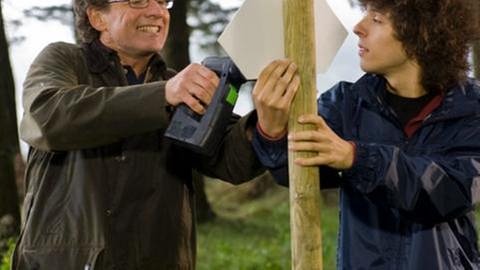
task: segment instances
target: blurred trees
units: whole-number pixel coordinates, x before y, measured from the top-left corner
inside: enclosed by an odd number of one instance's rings
[[[169,34],[168,38],[162,52],[163,57],[168,66],[176,70],[180,70],[187,66],[190,62],[189,45],[189,39],[191,31],[190,27],[187,23],[187,13],[190,0],[185,0],[183,1],[175,1],[173,7],[170,11],[171,16]]]
[[[6,246],[6,240],[17,235],[19,231],[20,223],[20,215],[16,183],[15,164],[15,157],[19,154],[19,149],[15,100],[15,89],[13,76],[9,56],[9,45],[5,33],[2,9],[2,2],[0,1],[0,74],[0,113],[0,208],[0,254],[4,253]]]
[[[480,40],[477,40],[473,45],[472,51],[473,57],[473,67],[475,79],[476,78],[480,80]],[[478,0],[470,0],[473,6],[473,12],[476,14],[475,18],[477,19],[476,22],[471,22],[475,24],[476,24],[476,29],[480,29],[480,1]]]
[[[190,56],[189,49],[192,42],[201,49],[215,55],[223,54],[216,40],[228,22],[230,17],[237,8],[227,9],[223,9],[220,5],[213,3],[208,0],[186,0],[184,1],[175,1],[174,7],[170,10],[171,16],[169,39],[168,39],[164,49],[162,50],[162,54],[168,64],[175,69],[180,70],[190,63]]]
[[[480,80],[480,41],[476,41],[473,46],[473,57],[474,71],[474,75],[476,79]]]

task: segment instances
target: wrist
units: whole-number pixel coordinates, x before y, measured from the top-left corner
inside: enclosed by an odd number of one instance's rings
[[[271,141],[276,141],[280,140],[286,136],[288,130],[284,129],[280,132],[274,133],[267,133],[264,128],[263,129],[261,125],[258,121],[256,127],[256,128],[259,134],[264,138]]]
[[[357,147],[355,142],[351,141],[347,141],[347,143],[349,143],[351,147],[351,150],[349,156],[350,157],[349,160],[348,169],[352,167],[355,163],[356,159],[356,149]]]

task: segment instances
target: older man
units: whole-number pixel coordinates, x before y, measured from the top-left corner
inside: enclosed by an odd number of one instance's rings
[[[25,114],[21,123],[21,136],[30,146],[26,175],[27,192],[24,204],[24,221],[22,231],[13,259],[13,269],[113,269],[166,269],[194,269],[195,255],[195,229],[191,169],[195,168],[209,175],[237,183],[253,178],[262,170],[249,142],[250,117],[241,118],[225,132],[222,145],[213,157],[201,157],[164,140],[163,134],[169,122],[171,109],[182,102],[201,115],[211,99],[219,80],[215,73],[198,64],[191,64],[177,74],[168,68],[157,53],[163,48],[168,33],[172,0],[74,0],[77,23],[77,29],[85,42],[81,45],[54,43],[45,48],[35,60],[30,69],[24,85],[24,104]],[[288,61],[278,61],[279,75],[288,81],[293,81],[295,69]]]

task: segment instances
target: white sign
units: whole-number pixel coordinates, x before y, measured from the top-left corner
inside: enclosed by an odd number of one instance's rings
[[[276,59],[285,58],[284,43],[283,8],[283,1],[279,0],[246,0],[240,8],[219,38],[218,41],[236,64],[247,79],[256,79],[262,70],[267,64]],[[317,72],[321,73],[325,73],[333,60],[348,34],[348,32],[333,12],[328,4],[325,0],[315,0],[315,19],[317,68]]]

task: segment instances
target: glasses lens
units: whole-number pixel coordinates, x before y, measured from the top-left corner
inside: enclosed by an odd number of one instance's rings
[[[129,5],[133,8],[144,8],[148,6],[149,2],[149,0],[127,0],[129,1]],[[158,4],[162,6],[163,8],[170,9],[173,7],[173,0],[156,0]]]

